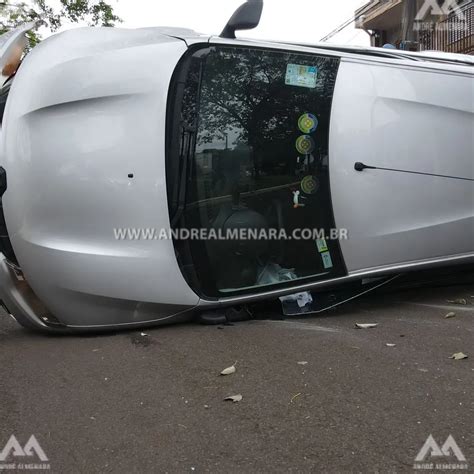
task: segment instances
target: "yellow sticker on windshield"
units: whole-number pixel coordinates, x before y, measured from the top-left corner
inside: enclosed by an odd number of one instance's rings
[[[306,113],[302,115],[301,115],[298,121],[298,126],[301,131],[302,132],[306,134],[312,133],[317,130],[318,124],[318,120],[316,116],[310,113]]]

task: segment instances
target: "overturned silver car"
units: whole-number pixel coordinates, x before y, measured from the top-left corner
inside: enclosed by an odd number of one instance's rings
[[[414,53],[393,50],[253,41],[234,38],[236,30],[256,26],[260,12],[254,3],[237,12],[220,37],[203,36],[189,30],[157,28],[131,30],[114,28],[81,28],[52,36],[32,50],[13,75],[10,68],[26,29],[20,29],[1,39],[1,68],[11,72],[1,91],[6,105],[2,119],[0,163],[0,301],[22,326],[51,331],[94,330],[188,321],[198,312],[220,308],[414,270],[474,263],[474,144],[473,59],[467,56]]]

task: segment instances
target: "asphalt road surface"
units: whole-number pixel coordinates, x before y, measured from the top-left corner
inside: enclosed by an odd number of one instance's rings
[[[412,472],[415,459],[430,433],[441,447],[451,433],[469,465],[468,472],[474,472],[474,285],[399,291],[388,295],[368,296],[322,316],[281,320],[259,320],[218,327],[185,325],[147,330],[144,337],[138,332],[94,336],[54,337],[28,333],[2,312],[0,318],[0,452],[13,433],[22,447],[33,434],[47,457],[51,472],[324,472]],[[37,457],[10,456],[5,462],[38,463]],[[237,373],[219,377],[220,371],[236,362]],[[355,329],[355,323],[379,323],[375,329]],[[242,401],[235,403],[222,400],[228,395],[242,394]],[[470,358],[456,361],[448,357],[462,351]],[[459,462],[455,456],[437,458],[450,464]],[[466,299],[466,305],[447,302],[460,298]],[[451,310],[457,314],[452,318],[444,319]]]

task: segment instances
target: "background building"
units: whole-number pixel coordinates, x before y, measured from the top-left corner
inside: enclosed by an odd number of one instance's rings
[[[380,47],[385,44],[390,43],[401,49],[416,50],[436,50],[455,53],[474,54],[474,2],[470,0],[372,0],[355,12],[356,27],[365,30],[371,35],[371,45]]]

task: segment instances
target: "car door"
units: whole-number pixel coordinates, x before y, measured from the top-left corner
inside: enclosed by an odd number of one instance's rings
[[[334,96],[330,138],[331,162],[331,186],[336,224],[348,229],[348,239],[340,242],[349,272],[369,272],[375,269],[468,260],[474,255],[474,163],[473,74],[471,68],[400,60],[379,60],[374,61],[345,58],[341,63]],[[357,162],[368,165],[363,171],[355,171],[354,166]]]

